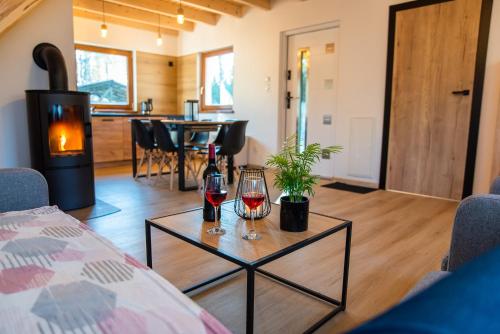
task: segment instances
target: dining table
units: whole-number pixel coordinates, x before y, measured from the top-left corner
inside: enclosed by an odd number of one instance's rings
[[[189,191],[198,189],[197,185],[191,186],[186,185],[185,160],[185,135],[186,131],[197,132],[207,131],[208,132],[218,128],[221,131],[225,131],[224,128],[234,123],[235,121],[198,121],[169,119],[161,119],[162,123],[166,124],[171,130],[173,129],[177,133],[178,177],[178,187],[179,191]],[[133,177],[136,177],[138,172],[137,167],[137,153],[136,136],[132,126],[131,125],[132,161]],[[231,155],[227,157],[227,172],[228,170],[227,180],[228,184],[233,184],[234,180],[234,157]],[[144,123],[149,124],[152,122],[148,119],[140,119]],[[138,177],[143,177],[146,175],[138,175]]]

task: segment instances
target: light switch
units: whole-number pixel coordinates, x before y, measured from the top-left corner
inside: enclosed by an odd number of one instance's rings
[[[331,125],[332,123],[332,116],[330,115],[323,115],[323,125]]]
[[[333,79],[325,79],[324,82],[324,87],[326,90],[330,90],[333,89],[333,83],[334,83]]]

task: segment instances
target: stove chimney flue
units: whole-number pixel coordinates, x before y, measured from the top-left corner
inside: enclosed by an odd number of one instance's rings
[[[51,90],[68,91],[68,76],[64,58],[60,50],[55,46],[49,43],[40,43],[33,49],[33,59],[38,66],[44,70],[48,71],[49,77],[49,86]]]

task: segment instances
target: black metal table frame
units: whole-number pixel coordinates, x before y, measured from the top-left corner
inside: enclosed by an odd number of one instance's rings
[[[242,270],[247,270],[247,290],[246,313],[246,334],[253,334],[254,325],[255,272],[301,292],[334,306],[334,309],[306,330],[304,333],[312,333],[318,329],[324,324],[338,313],[346,309],[349,266],[352,229],[352,222],[345,220],[321,214],[315,213],[314,214],[330,218],[344,221],[344,222],[318,234],[289,246],[259,260],[252,262],[247,261],[221,251],[187,236],[178,233],[155,223],[150,220],[145,220],[147,262],[147,266],[152,269],[152,259],[151,228],[152,226],[168,234],[235,264],[240,267],[183,290],[182,292],[186,294],[218,281],[239,272]],[[271,273],[260,268],[260,267],[343,230],[346,229],[343,276],[342,281],[342,292],[340,301]],[[200,209],[194,209],[175,214],[176,215],[188,212],[199,210]]]
[[[178,180],[179,178],[178,187],[179,191],[187,191],[196,190],[199,188],[196,186],[186,187],[185,176],[185,152],[184,137],[185,129],[186,125],[182,124],[175,124],[177,129],[177,142],[179,143],[178,148]],[[137,173],[137,159],[136,138],[135,131],[131,125],[132,158],[133,177],[136,177]],[[227,163],[228,176],[227,179],[228,184],[233,184],[234,180],[234,158],[232,155],[227,157],[228,162]],[[205,126],[204,124],[197,124],[196,127],[200,127]],[[215,125],[211,124],[206,124],[207,127],[211,126],[212,127]],[[143,177],[146,175],[140,175],[137,177]],[[155,172],[152,176],[156,175]]]

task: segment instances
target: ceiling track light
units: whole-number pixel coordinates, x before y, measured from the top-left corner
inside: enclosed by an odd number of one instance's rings
[[[181,0],[179,0],[179,6],[177,10],[177,20],[178,24],[183,24],[185,20],[184,11],[182,7],[182,5]]]

